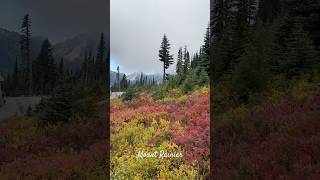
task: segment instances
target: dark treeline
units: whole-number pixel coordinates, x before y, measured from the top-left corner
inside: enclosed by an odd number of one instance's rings
[[[16,61],[12,73],[7,73],[4,89],[7,96],[21,96],[46,95],[50,95],[54,92],[53,90],[68,80],[68,83],[96,86],[103,85],[100,87],[105,87],[108,77],[107,70],[108,70],[105,38],[102,32],[99,42],[96,55],[93,55],[92,52],[85,52],[84,59],[80,70],[72,70],[65,66],[64,58],[57,60],[53,55],[52,45],[48,39],[44,40],[39,53],[35,59],[31,59],[30,55],[31,25],[31,21],[29,15],[24,16],[21,28],[20,54],[16,56]]]
[[[217,0],[212,2],[213,6],[211,14],[211,68],[212,85],[216,85],[222,82],[226,82],[229,86],[236,100],[240,102],[247,103],[251,96],[262,91],[276,78],[283,78],[283,82],[300,78],[305,75],[319,71],[319,52],[320,38],[319,33],[320,29],[319,25],[320,21],[320,5],[319,1],[313,0],[304,1],[294,0],[261,0],[260,2],[253,0]]]
[[[136,87],[144,87],[142,88],[152,87],[158,85],[158,83],[155,79],[153,75],[152,79],[150,76],[145,75],[142,73],[141,73],[139,78],[135,81],[133,81],[133,82],[127,79],[127,75],[126,74],[120,75],[120,71],[118,71],[117,76],[117,81],[111,87],[111,91],[115,92],[119,92],[126,91],[129,87],[131,88]]]
[[[211,173],[218,179],[311,179],[320,176],[317,172],[319,162],[319,158],[314,150],[319,147],[319,135],[315,129],[319,129],[320,57],[319,51],[320,43],[320,0],[212,0],[211,15],[210,57],[211,111],[211,163]]]

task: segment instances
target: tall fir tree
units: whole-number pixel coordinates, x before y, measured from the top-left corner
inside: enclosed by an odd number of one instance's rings
[[[57,125],[60,123],[64,123],[69,122],[72,116],[73,112],[73,101],[74,103],[72,92],[72,87],[71,82],[64,82],[66,83],[61,83],[56,89],[51,97],[47,99],[42,101],[40,109],[40,113],[39,124],[40,126]]]
[[[190,68],[190,55],[187,49],[187,46],[185,46],[183,54],[183,61],[184,59],[183,66],[183,73],[185,76],[188,72]]]
[[[117,84],[118,88],[117,86],[117,91],[120,92],[121,90],[120,76],[120,69],[118,65],[117,67]]]
[[[57,72],[57,67],[55,63],[54,56],[53,58],[52,46],[49,40],[47,38],[42,44],[40,52],[36,60],[34,61],[33,66],[34,72],[33,70],[34,84],[34,89],[35,93],[39,94],[43,94],[46,95],[52,93],[52,89],[55,87],[58,73]]]
[[[199,57],[198,52],[194,54],[192,58],[191,65],[191,69],[196,69],[197,65],[198,67],[199,61]]]
[[[128,86],[128,82],[126,74],[125,73],[122,77],[121,82],[120,80],[120,85],[121,91],[123,91],[127,90]]]
[[[104,36],[103,32],[102,34],[101,32],[100,39],[97,51],[96,59],[95,63],[96,67],[96,78],[95,78],[99,83],[106,84],[107,80],[107,65],[105,60],[106,54],[106,44]]]
[[[273,42],[273,38],[269,28],[259,24],[256,29],[252,39],[250,43],[246,46],[245,51],[240,58],[240,63],[236,66],[233,74],[232,75],[232,90],[234,94],[241,102],[246,103],[248,102],[250,95],[261,92],[266,88],[267,84],[271,77],[271,66]]]
[[[88,82],[93,83],[95,81],[96,73],[95,59],[92,53],[93,52],[89,52],[88,57]]]
[[[200,67],[201,68],[208,73],[209,76],[210,72],[210,63],[209,59],[210,55],[210,27],[208,26],[205,34],[204,43],[202,47],[202,53],[199,59],[199,63],[198,63]]]
[[[176,70],[176,74],[181,76],[183,72],[183,55],[182,48],[180,47],[178,52],[177,61]]]
[[[281,0],[260,0],[259,3],[258,13],[257,15],[258,19],[262,21],[264,23],[270,23],[274,22],[279,15],[280,15],[282,6]]]
[[[32,78],[32,71],[31,52],[31,48],[30,44],[31,38],[31,28],[30,30],[31,23],[30,19],[28,14],[24,16],[23,19],[21,27],[21,38],[20,42],[21,58],[22,62],[21,71],[21,78],[23,78],[23,83],[22,87],[23,91],[24,94],[31,95],[32,93],[32,83],[33,85]]]
[[[303,24],[298,19],[293,25],[291,32],[286,40],[286,49],[284,61],[281,62],[281,68],[288,78],[298,77],[303,74],[311,71],[315,67],[319,67],[320,62],[319,61],[319,56],[318,56],[312,41],[307,31],[303,30]]]
[[[214,36],[214,37],[218,42],[221,38],[226,24],[227,24],[228,20],[229,12],[228,14],[229,6],[229,1],[227,0],[213,0],[212,4],[211,13],[211,28],[213,32]]]
[[[81,70],[81,79],[85,82],[83,83],[87,84],[91,81],[90,76],[90,67],[91,69],[90,65],[91,67],[90,63],[91,59],[90,60],[89,53],[87,52],[85,52],[84,57],[84,59],[82,63]]]
[[[65,72],[64,74],[65,70],[64,63],[64,58],[61,58],[60,63],[59,61],[58,71],[58,75],[60,80],[62,80],[64,78]]]
[[[14,69],[13,68],[12,83],[13,87],[12,92],[13,90],[12,94],[13,96],[17,96],[18,95],[17,92],[18,88],[16,87],[19,87],[19,68],[18,61],[18,57],[16,57]]]
[[[166,35],[166,33],[163,37],[161,45],[159,52],[159,59],[162,63],[163,61],[163,83],[165,82],[168,76],[168,74],[166,74],[166,69],[168,69],[173,63],[173,55],[170,54],[170,44],[168,39]]]

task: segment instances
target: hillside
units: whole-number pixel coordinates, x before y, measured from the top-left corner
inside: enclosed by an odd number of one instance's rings
[[[53,47],[53,53],[56,59],[56,60],[60,60],[63,57],[65,61],[67,66],[73,69],[79,69],[84,58],[85,54],[90,52],[94,55],[96,55],[97,43],[98,45],[99,38],[99,34],[79,34],[60,43],[55,44]]]

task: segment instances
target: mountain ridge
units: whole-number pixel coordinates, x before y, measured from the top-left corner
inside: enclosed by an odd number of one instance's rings
[[[92,52],[93,55],[95,55],[96,50],[100,36],[98,33],[86,34],[79,34],[65,40],[65,41],[52,44],[53,54],[56,62],[59,62],[62,57],[65,62],[66,66],[72,69],[79,69],[83,60],[84,54],[87,52]],[[20,39],[20,33],[14,31],[10,31],[6,29],[0,27],[0,71],[5,72],[12,72],[15,62],[17,56],[19,60],[20,52],[20,47],[19,43]],[[42,43],[46,38],[39,36],[31,36],[31,58],[32,60],[36,59],[41,47]]]

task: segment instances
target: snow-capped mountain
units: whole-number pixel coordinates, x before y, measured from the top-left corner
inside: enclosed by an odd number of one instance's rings
[[[158,84],[162,82],[162,75],[158,73],[154,74],[147,74],[139,72],[133,72],[135,73],[127,74],[126,73],[127,79],[129,82],[134,83],[140,80],[141,76],[142,73],[143,77],[147,77],[148,80],[150,80],[154,79],[157,84],[158,82]],[[111,86],[117,82],[117,72],[111,71],[110,71],[110,84]],[[124,74],[122,73],[120,73],[120,78],[121,80]]]
[[[147,74],[140,72],[136,72],[132,73],[128,75],[127,74],[127,79],[131,82],[133,83],[140,80],[141,76],[142,73],[143,77],[147,77],[148,80],[150,80],[154,79],[156,81],[154,82],[160,83],[162,82],[162,78],[163,79],[161,74],[160,73],[152,74]]]
[[[117,72],[111,71],[110,72],[110,84],[111,86],[115,84],[117,81]],[[120,73],[120,78],[122,78],[124,74],[122,73]]]

